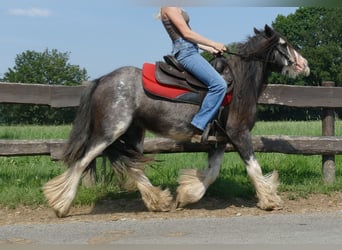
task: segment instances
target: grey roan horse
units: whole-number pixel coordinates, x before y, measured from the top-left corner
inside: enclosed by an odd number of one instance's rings
[[[166,100],[152,98],[145,93],[142,84],[142,69],[126,65],[92,82],[82,96],[79,109],[65,150],[64,161],[69,167],[65,172],[46,183],[44,187],[44,192],[49,204],[60,218],[67,215],[75,196],[80,179],[90,163],[99,155],[104,153],[108,156],[115,171],[121,176],[125,175],[132,185],[140,191],[143,200],[149,211],[168,211],[177,206],[184,206],[198,201],[205,193],[208,187],[218,177],[226,145],[226,142],[218,143],[211,146],[208,155],[208,168],[204,170],[190,169],[182,171],[179,180],[176,199],[174,200],[170,191],[153,186],[144,173],[143,165],[147,162],[143,154],[143,145],[145,129],[162,136],[174,139],[178,141],[190,141],[194,131],[189,123],[199,107],[192,104],[171,102]],[[277,171],[264,176],[253,150],[250,132],[256,120],[257,101],[266,83],[268,74],[272,72],[279,72],[290,77],[294,78],[301,74],[308,75],[310,71],[306,60],[278,33],[266,25],[263,31],[255,30],[255,35],[251,37],[244,43],[238,44],[238,53],[227,59],[234,76],[235,82],[232,101],[230,105],[226,107],[226,114],[225,129],[229,142],[234,145],[246,166],[247,172],[254,186],[258,199],[258,207],[267,210],[278,209],[282,207],[282,199],[277,195],[278,179]],[[225,76],[228,70],[224,69],[221,74]]]

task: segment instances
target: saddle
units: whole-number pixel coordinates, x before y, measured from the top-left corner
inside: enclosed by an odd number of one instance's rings
[[[164,61],[159,61],[154,64],[144,63],[142,75],[143,77],[143,86],[146,93],[151,95],[152,97],[166,99],[177,102],[182,102],[200,105],[208,90],[207,86],[182,67],[173,55],[168,55],[164,56]],[[231,91],[233,87],[233,78],[230,72],[230,68],[226,60],[222,57],[217,57],[209,63],[221,74],[225,71],[223,76],[228,85],[227,94],[222,104],[224,106],[228,104],[231,100]]]
[[[173,56],[169,55],[164,56],[164,62],[159,61],[154,64],[148,63],[144,63],[142,72],[143,86],[146,93],[152,97],[170,100],[170,101],[188,103],[199,105],[201,104],[208,90],[207,86],[183,68]],[[209,125],[209,128],[205,130],[204,136],[200,142],[210,143],[210,138],[214,138],[213,143],[217,142],[217,134],[219,131],[221,135],[225,133],[220,121],[221,120],[220,115]],[[230,103],[232,98],[233,76],[232,78],[230,73],[225,71],[224,78],[229,86],[225,97],[222,103],[221,109]],[[228,68],[226,60],[222,58],[218,57],[211,62],[212,66],[221,74]],[[210,136],[210,133],[214,133],[214,136]],[[227,138],[223,138],[224,141]]]
[[[157,81],[167,85],[184,88],[196,93],[207,91],[207,86],[204,84],[190,73],[185,70],[178,62],[174,56],[170,55],[166,55],[164,58],[165,62],[160,61],[156,63],[156,67],[155,76]]]

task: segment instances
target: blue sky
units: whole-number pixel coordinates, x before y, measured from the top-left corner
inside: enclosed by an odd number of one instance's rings
[[[158,11],[160,2],[184,4],[191,18],[190,22],[192,29],[209,38],[226,44],[243,41],[253,32],[253,27],[263,28],[265,24],[271,25],[278,15],[287,15],[296,11],[296,7],[249,7],[245,6],[239,7],[233,4],[219,4],[220,1],[183,1],[107,0],[1,0],[0,11],[0,25],[1,29],[0,50],[0,77],[15,65],[15,57],[27,50],[41,52],[47,49],[56,49],[60,52],[70,52],[70,63],[79,65],[86,69],[91,79],[95,78],[108,73],[116,68],[126,65],[140,66],[145,62],[155,62],[171,51],[171,43],[159,20],[154,18]]]

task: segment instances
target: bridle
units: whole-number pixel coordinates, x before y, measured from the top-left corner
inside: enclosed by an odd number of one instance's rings
[[[224,53],[218,54],[212,59],[211,58],[210,62],[213,66],[212,62],[216,59],[222,58],[223,59],[225,63],[225,67],[227,67],[231,73],[233,78],[233,84],[230,85],[229,89],[232,89],[235,82],[235,78],[234,71],[233,71],[228,59],[229,59],[229,55],[232,55],[240,58],[245,61],[256,61],[261,62],[265,64],[272,64],[278,66],[276,62],[276,54],[273,52],[277,51],[281,57],[282,56],[287,61],[287,65],[290,66],[297,63],[297,62],[292,60],[287,52],[288,43],[286,42],[282,44],[279,43],[279,36],[269,38],[265,36],[262,36],[266,39],[274,39],[275,41],[265,48],[264,51],[268,51],[267,52],[265,57],[265,54],[261,55],[255,54],[257,53],[243,54],[229,51],[227,47],[227,49]],[[224,72],[222,68],[222,72],[219,72],[220,74]],[[264,67],[264,70],[266,70],[266,67]]]
[[[279,44],[278,41],[273,44],[269,46],[268,51],[266,57],[261,57],[251,53],[251,55],[247,54],[243,54],[229,51],[228,49],[222,54],[220,55],[228,59],[228,55],[231,55],[239,57],[243,60],[258,61],[262,62],[266,64],[275,64],[275,56],[273,52],[276,51],[286,60],[289,66],[293,66],[291,65],[298,63],[295,61],[291,60],[290,56],[288,54],[286,49],[281,46],[287,45],[286,46],[286,48],[290,45],[286,42],[283,44]],[[273,53],[273,57],[270,61],[271,53]],[[264,36],[264,38],[268,39],[272,38],[268,38]]]

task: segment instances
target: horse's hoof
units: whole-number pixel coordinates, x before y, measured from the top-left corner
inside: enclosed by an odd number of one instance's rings
[[[67,217],[69,210],[65,212],[60,211],[55,209],[53,209],[54,213],[55,213],[56,217],[60,218],[64,218]]]
[[[264,202],[259,201],[256,206],[263,210],[268,211],[274,211],[281,210],[285,207],[284,206],[283,202],[280,197],[277,196],[277,201],[272,202],[268,202],[267,204]]]

